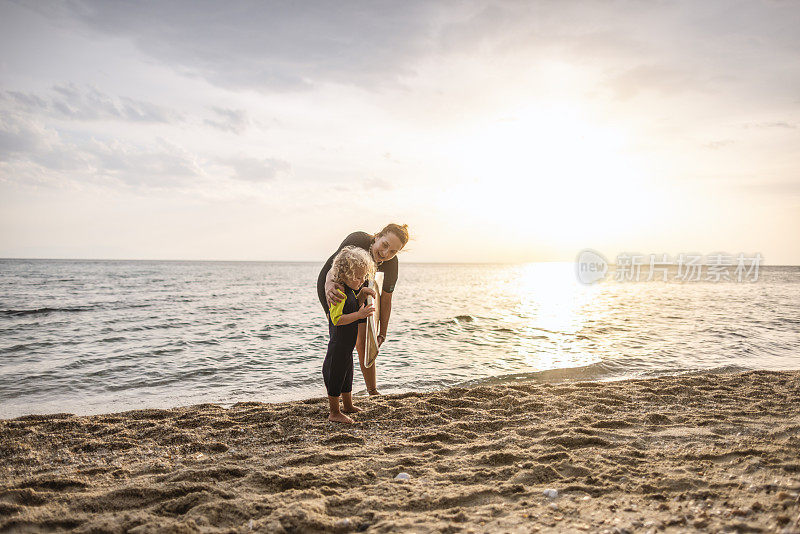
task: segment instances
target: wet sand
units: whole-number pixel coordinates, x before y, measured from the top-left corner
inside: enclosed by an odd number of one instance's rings
[[[633,532],[737,531],[742,532],[800,532],[800,372],[754,372],[737,374],[697,375],[617,382],[519,383],[356,399],[362,409],[354,426],[329,423],[326,398],[281,404],[239,403],[228,409],[208,404],[164,410],[144,410],[94,416],[38,415],[0,421],[0,532],[70,530],[77,532]],[[394,480],[399,473],[408,473],[409,480]],[[557,490],[558,496],[548,498],[544,490]]]

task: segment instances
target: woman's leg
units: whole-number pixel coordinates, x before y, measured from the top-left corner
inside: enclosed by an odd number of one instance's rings
[[[376,362],[370,368],[366,368],[364,364],[365,360],[366,323],[362,323],[358,325],[358,335],[356,343],[356,348],[358,355],[361,371],[364,378],[366,387],[370,395],[374,395],[378,394],[376,387]]]

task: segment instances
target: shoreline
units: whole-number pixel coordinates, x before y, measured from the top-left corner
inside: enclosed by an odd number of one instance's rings
[[[0,422],[0,531],[43,530],[162,532],[355,532],[422,532],[693,531],[800,532],[800,371],[750,371],[730,374],[694,374],[609,381],[519,382],[354,399],[362,409],[355,426],[328,423],[325,397],[280,403],[240,402],[227,408],[211,404],[83,416],[67,414],[29,415]],[[406,481],[393,480],[401,471],[411,477]],[[543,493],[551,488],[559,493],[552,499]]]
[[[549,369],[519,373],[492,375],[442,385],[432,389],[407,390],[397,389],[383,390],[389,395],[402,395],[410,393],[426,394],[437,393],[453,388],[462,388],[467,389],[484,386],[491,387],[530,383],[559,385],[587,381],[602,383],[655,378],[743,373],[753,371],[794,371],[790,369],[759,369],[730,365],[702,369],[692,368],[656,370],[630,374],[613,368],[602,362],[595,362],[585,366]],[[174,404],[164,405],[157,400],[150,403],[143,402],[140,406],[133,405],[130,401],[115,401],[113,396],[89,400],[89,406],[111,406],[104,411],[100,409],[91,409],[84,411],[76,408],[73,402],[62,400],[49,401],[48,405],[58,405],[67,409],[16,413],[13,409],[9,414],[0,410],[0,421],[11,420],[32,415],[44,415],[67,414],[79,417],[106,415],[142,410],[167,410],[204,404],[210,404],[228,409],[239,403],[246,402],[259,402],[265,404],[281,404],[311,401],[315,399],[324,399],[324,384],[320,388],[321,380],[317,386],[305,388],[306,393],[302,395],[289,393],[260,397],[264,400],[250,401],[256,394],[248,395],[245,400],[209,400],[208,394],[198,394],[193,398],[184,398]],[[359,399],[368,397],[366,388],[353,391],[354,398]],[[18,402],[10,405],[15,408],[23,403]],[[363,387],[363,382],[356,381]]]

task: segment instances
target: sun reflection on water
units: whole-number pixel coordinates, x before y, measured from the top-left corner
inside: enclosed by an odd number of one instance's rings
[[[575,277],[573,263],[530,263],[519,267],[517,276],[505,289],[513,298],[514,303],[505,317],[516,325],[516,338],[514,342],[518,358],[517,367],[521,364],[533,371],[570,367],[581,367],[600,361],[600,357],[591,351],[591,346],[582,339],[580,332],[590,321],[596,321],[601,310],[594,306],[601,290],[599,285],[583,285]]]

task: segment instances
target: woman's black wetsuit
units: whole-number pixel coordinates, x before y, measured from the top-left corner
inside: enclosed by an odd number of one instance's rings
[[[332,254],[322,268],[318,276],[317,287],[318,297],[321,304],[326,315],[328,315],[328,306],[327,299],[325,295],[325,283],[328,272],[332,266],[333,260],[337,253],[347,246],[357,246],[369,252],[374,241],[372,235],[361,231],[350,233],[340,245],[336,252]],[[396,256],[389,260],[378,263],[377,268],[378,271],[384,272],[384,277],[382,293],[390,293],[394,291],[395,286],[398,276],[398,261]]]
[[[328,318],[328,324],[330,337],[326,356],[322,368],[324,380],[328,395],[332,397],[337,397],[344,393],[352,392],[353,372],[353,350],[355,346],[358,333],[358,324],[366,321],[366,319],[361,319],[345,325],[338,326],[334,325],[329,311]],[[333,313],[333,319],[338,321],[341,316],[358,311],[358,304],[355,292],[349,287],[345,285],[346,298],[341,313]]]

